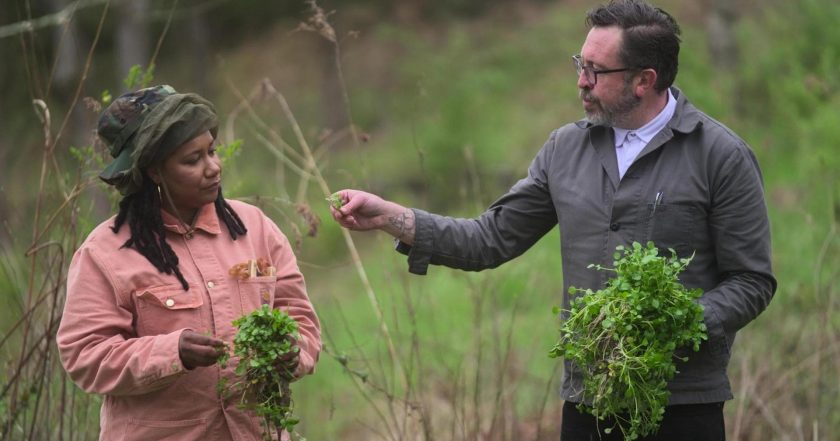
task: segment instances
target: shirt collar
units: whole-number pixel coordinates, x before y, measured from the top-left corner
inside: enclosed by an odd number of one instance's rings
[[[215,236],[221,232],[218,216],[213,203],[209,203],[200,208],[196,216],[194,230],[202,230]],[[182,235],[188,232],[175,216],[162,209],[161,214],[162,220],[165,228],[170,231]]]
[[[645,145],[649,143],[651,139],[665,127],[674,114],[676,109],[676,100],[669,88],[668,93],[666,106],[661,110],[657,116],[639,129],[631,130],[619,128],[614,128],[615,138],[615,147],[623,145],[629,133],[633,132]]]

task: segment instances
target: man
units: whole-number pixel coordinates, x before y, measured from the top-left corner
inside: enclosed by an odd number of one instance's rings
[[[727,128],[695,108],[680,90],[672,86],[678,66],[680,28],[670,15],[639,0],[619,0],[588,12],[587,21],[591,28],[582,47],[573,60],[578,73],[577,85],[587,119],[556,129],[530,165],[527,175],[476,219],[452,219],[405,207],[364,192],[348,189],[339,193],[346,204],[332,215],[344,227],[356,230],[380,229],[398,238],[398,250],[408,255],[409,271],[424,275],[430,263],[475,271],[497,266],[523,253],[548,231],[559,223],[565,294],[569,286],[597,289],[604,285],[607,274],[586,267],[591,263],[610,266],[616,246],[651,240],[661,249],[674,248],[680,257],[695,256],[680,278],[688,288],[701,288],[709,339],[687,362],[678,364],[679,372],[669,385],[671,396],[661,428],[652,440],[724,440],[723,401],[733,398],[726,370],[736,332],[764,311],[775,291],[776,282],[772,274],[769,226],[758,163],[747,145]],[[581,399],[582,383],[575,367],[566,362],[561,393],[565,401],[561,440],[621,439],[617,430],[609,436],[602,431],[608,426],[576,408]]]

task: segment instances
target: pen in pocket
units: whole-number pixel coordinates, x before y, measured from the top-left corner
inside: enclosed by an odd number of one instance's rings
[[[664,194],[662,191],[658,191],[656,195],[653,204],[651,215],[655,214],[656,208],[661,204],[662,198]]]
[[[646,242],[651,241],[654,228],[655,220],[655,213],[657,208],[661,203],[664,193],[661,191],[657,192],[653,202],[653,206],[648,220],[647,233],[647,238]]]

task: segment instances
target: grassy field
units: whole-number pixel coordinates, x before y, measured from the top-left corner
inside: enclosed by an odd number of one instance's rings
[[[555,229],[525,255],[493,271],[471,274],[435,267],[424,277],[407,274],[405,260],[383,234],[352,234],[398,358],[393,360],[373,303],[315,182],[305,181],[265,145],[279,145],[268,129],[296,147],[293,128],[275,102],[267,99],[234,120],[235,132],[222,135],[243,139],[243,149],[226,164],[226,195],[260,204],[299,246],[298,256],[323,327],[326,347],[315,374],[294,385],[301,432],[311,441],[392,439],[417,440],[538,440],[559,439],[558,363],[546,355],[556,337],[557,322],[550,309],[562,300],[558,234]],[[458,216],[474,216],[517,180],[552,129],[580,116],[569,55],[576,53],[585,34],[581,17],[587,5],[572,3],[532,8],[513,16],[500,13],[431,29],[392,23],[375,24],[357,39],[343,40],[344,73],[354,121],[370,139],[357,145],[347,135],[330,147],[320,135],[320,81],[309,55],[314,41],[281,28],[244,49],[221,54],[224,61],[212,75],[223,115],[235,115],[241,103],[229,83],[246,95],[265,78],[286,95],[305,136],[320,153],[318,163],[330,188],[361,187],[406,204]],[[728,440],[834,440],[840,431],[838,375],[840,344],[837,281],[840,263],[838,167],[836,109],[840,101],[840,79],[834,67],[840,56],[840,7],[828,1],[805,0],[791,5],[770,4],[764,13],[743,17],[737,28],[743,63],[730,69],[715,67],[706,47],[705,31],[694,6],[675,1],[664,4],[683,24],[685,32],[678,85],[694,103],[738,132],[754,148],[763,170],[772,225],[774,262],[780,289],[767,311],[738,334],[729,371],[736,399],[726,405]],[[79,163],[63,144],[46,161],[6,173],[1,188],[13,208],[2,215],[8,238],[0,254],[0,321],[2,325],[0,419],[4,439],[93,439],[97,433],[98,397],[84,395],[64,377],[56,358],[53,337],[61,309],[67,261],[84,235],[109,212],[110,198],[93,180],[100,152],[86,152]],[[307,225],[295,211],[302,201],[322,220],[316,237],[306,237]],[[161,66],[156,81],[178,83],[178,60]]]

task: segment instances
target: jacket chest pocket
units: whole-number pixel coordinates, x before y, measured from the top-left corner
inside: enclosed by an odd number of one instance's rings
[[[273,306],[274,302],[277,276],[262,276],[260,277],[253,277],[243,280],[237,280],[240,301],[243,315],[251,312],[259,308],[263,305]]]
[[[693,206],[676,204],[661,204],[656,206],[648,204],[645,241],[651,240],[663,255],[669,256],[668,249],[674,249],[680,258],[690,257],[697,248],[696,233],[705,227],[705,216],[702,211]]]
[[[199,332],[203,329],[201,320],[200,311],[203,301],[202,294],[192,287],[187,292],[179,285],[169,285],[137,291],[136,295],[137,307],[137,320],[136,325],[138,336],[166,334],[179,329],[189,328]]]

